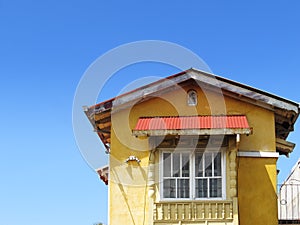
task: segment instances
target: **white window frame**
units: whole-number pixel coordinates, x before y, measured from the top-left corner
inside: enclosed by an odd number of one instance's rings
[[[200,148],[194,149],[182,148],[174,150],[173,148],[159,148],[159,155],[160,153],[159,160],[160,160],[159,167],[159,186],[160,200],[163,201],[180,201],[203,200],[225,200],[226,198],[226,147],[222,147],[218,150],[212,148],[210,149],[205,148],[207,149]],[[189,194],[190,198],[164,198],[163,195],[163,153],[175,153],[173,152],[188,153],[190,154],[190,192]],[[195,178],[195,152],[197,151],[210,152],[221,152],[221,167],[222,189],[222,197],[214,197],[196,198],[196,192],[195,194],[196,189]]]

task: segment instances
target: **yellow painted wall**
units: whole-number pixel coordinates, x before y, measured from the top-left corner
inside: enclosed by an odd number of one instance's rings
[[[250,125],[253,129],[253,134],[248,136],[241,136],[240,150],[255,151],[275,151],[275,128],[273,112],[251,104],[242,102],[230,97],[225,97],[212,91],[202,91],[196,86],[191,87],[187,86],[177,90],[137,104],[128,109],[119,111],[112,114],[112,128],[111,140],[109,196],[109,215],[110,225],[115,225],[124,224],[129,225],[137,224],[141,225],[145,219],[146,221],[145,225],[149,219],[149,207],[145,190],[149,151],[148,138],[140,139],[132,136],[132,131],[139,117],[150,116],[175,116],[204,115],[219,115],[223,114],[230,115],[246,115]],[[270,212],[269,220],[273,222],[264,224],[273,224],[277,215],[274,210],[276,206],[274,183],[276,184],[276,160],[252,158],[242,158],[239,162],[238,181],[240,213],[241,225],[254,224],[262,224],[260,216],[255,217],[255,215],[262,215],[262,212]],[[198,105],[195,107],[187,106],[187,102],[186,91],[192,88],[198,91]],[[136,155],[141,161],[141,167],[134,163],[125,164],[125,161],[129,155]],[[260,211],[260,205],[264,206],[265,211]],[[256,188],[252,185],[253,181],[257,185]],[[247,212],[249,210],[255,214]],[[263,200],[267,203],[262,204]],[[158,178],[156,170],[156,179]]]
[[[112,115],[111,145],[110,158],[109,204],[109,221],[110,225],[117,225],[121,224],[132,225],[143,224],[143,220],[148,221],[148,200],[145,196],[146,192],[145,188],[147,177],[147,170],[149,154],[148,147],[148,139],[141,140],[132,136],[132,128],[128,126],[132,118],[129,118],[130,110],[123,110]],[[125,163],[126,159],[132,155],[137,157],[141,160],[140,164],[133,162]]]
[[[250,151],[276,151],[275,132],[275,121],[273,112],[263,108],[231,98],[209,90],[203,91],[198,87],[193,86],[191,87],[185,87],[174,92],[168,93],[161,96],[139,104],[132,108],[130,114],[130,127],[133,129],[137,121],[140,116],[175,116],[204,115],[246,115],[250,126],[253,127],[253,134],[249,136],[242,136],[242,139],[240,149]],[[190,89],[195,89],[198,94],[198,105],[195,107],[187,106],[186,101],[186,91]]]
[[[238,187],[239,205],[240,225],[278,225],[277,212],[277,206],[276,183],[276,159],[272,158],[239,158],[238,181]]]

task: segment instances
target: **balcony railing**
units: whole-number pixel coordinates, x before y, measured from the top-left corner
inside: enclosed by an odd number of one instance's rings
[[[206,221],[233,221],[233,205],[232,201],[192,201],[190,202],[165,202],[155,203],[153,216],[154,222],[167,221],[171,222],[174,221],[191,221],[195,222]]]
[[[278,214],[279,224],[300,224],[300,184],[282,184],[284,185],[279,185],[278,190]]]

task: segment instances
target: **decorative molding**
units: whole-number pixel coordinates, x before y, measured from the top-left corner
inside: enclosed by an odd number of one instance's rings
[[[230,161],[229,165],[229,169],[230,185],[229,183],[230,189],[230,197],[233,198],[237,196],[237,162],[236,164],[237,152],[238,150],[235,146],[234,148],[230,150],[229,157],[229,161]]]
[[[240,151],[236,154],[240,157],[247,157],[264,158],[277,158],[279,157],[279,153],[277,152],[273,152],[257,151]]]
[[[154,196],[155,192],[155,157],[153,149],[150,153],[149,161],[148,174],[148,195],[149,197],[154,199],[155,195]]]
[[[180,221],[184,224],[233,224],[233,201],[223,200],[221,201],[195,201],[173,202],[162,202],[154,203],[153,211],[153,221],[159,224],[181,224]]]
[[[132,155],[128,157],[125,162],[128,163],[130,161],[136,161],[138,163],[142,162],[141,161],[138,157],[134,156],[133,157]]]

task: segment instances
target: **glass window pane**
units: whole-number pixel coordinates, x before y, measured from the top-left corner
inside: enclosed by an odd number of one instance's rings
[[[210,197],[222,197],[222,179],[220,178],[211,178],[210,181]]]
[[[177,188],[178,198],[189,198],[189,193],[190,189],[189,184],[189,179],[178,179],[177,182]]]
[[[163,153],[163,177],[171,177],[171,153]]]
[[[188,105],[191,106],[197,105],[197,93],[193,90],[192,90],[188,92]]]
[[[173,177],[179,177],[180,175],[180,153],[173,153],[173,174],[172,172]]]
[[[196,198],[204,198],[208,197],[208,190],[207,179],[196,179],[195,185],[196,185],[195,189],[196,193]]]
[[[214,159],[214,176],[221,176],[221,153],[219,152],[213,155],[215,156]]]
[[[190,192],[193,191],[196,198],[222,198],[222,152],[202,152],[198,150],[192,156],[190,152],[163,152],[163,169],[162,173],[163,175],[162,192],[163,198],[181,198],[186,199],[191,197]],[[190,170],[191,165],[190,164],[191,156],[194,163],[192,166],[193,171]],[[190,187],[190,178],[194,181]]]
[[[175,198],[176,196],[176,190],[175,183],[175,179],[165,179],[163,182],[163,197],[166,198]]]
[[[203,177],[203,153],[197,152],[199,153],[195,153],[195,173],[196,177]]]
[[[182,153],[182,177],[189,177],[190,171],[189,172],[190,168],[189,157],[191,155],[188,153]]]
[[[205,153],[205,177],[211,177],[212,175],[212,153]]]

